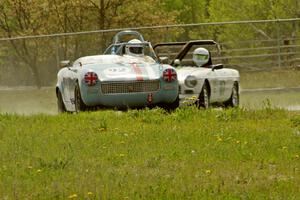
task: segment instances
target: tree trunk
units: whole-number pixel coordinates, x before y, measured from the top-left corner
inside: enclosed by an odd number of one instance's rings
[[[41,80],[38,70],[37,64],[36,63],[32,63],[34,64],[30,66],[31,71],[32,69],[32,74],[35,82],[35,86],[36,85],[38,89],[41,89],[42,83],[41,85]]]
[[[105,28],[105,4],[104,0],[100,0],[99,15],[99,28],[100,30],[104,30]],[[101,48],[100,50],[102,54],[105,49],[106,39],[104,32],[101,36]]]

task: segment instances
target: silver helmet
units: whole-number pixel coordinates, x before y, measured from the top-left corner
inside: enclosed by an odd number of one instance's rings
[[[142,45],[140,40],[136,39],[133,39],[128,42],[128,43],[125,47],[125,53],[126,55],[137,56],[144,56],[144,46]]]
[[[204,48],[198,48],[194,50],[193,55],[193,60],[195,64],[199,67],[201,67],[208,63],[209,61],[210,54],[208,50]]]

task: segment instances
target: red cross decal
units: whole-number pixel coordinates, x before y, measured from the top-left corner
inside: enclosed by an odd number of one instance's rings
[[[153,101],[153,94],[151,93],[149,93],[147,99],[148,104],[151,104]]]
[[[87,72],[89,73],[86,73],[84,77],[85,83],[91,86],[95,85],[98,79],[98,77],[96,73],[92,72]]]
[[[177,74],[175,70],[173,69],[166,69],[163,73],[163,77],[166,82],[171,82],[176,80],[177,78]]]

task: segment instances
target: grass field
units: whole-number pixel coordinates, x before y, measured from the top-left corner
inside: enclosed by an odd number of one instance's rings
[[[199,110],[191,107],[179,109],[175,112],[170,114],[165,113],[161,110],[134,110],[126,112],[108,111],[74,114],[21,116],[4,114],[0,115],[0,199],[187,199],[300,199],[300,113],[266,107],[261,110],[230,109],[226,110]]]
[[[299,199],[300,195],[300,92],[295,90],[265,91],[241,91],[241,109],[228,109],[199,110],[192,107],[183,107],[170,114],[160,110],[131,110],[124,112],[110,110],[87,113],[57,115],[56,97],[53,88],[45,88],[41,90],[32,89],[26,90],[0,90],[0,200],[21,199],[33,200],[38,199],[180,199]],[[271,73],[267,72],[241,74],[241,89],[283,87],[298,87],[300,83],[300,71],[282,71],[278,70]]]

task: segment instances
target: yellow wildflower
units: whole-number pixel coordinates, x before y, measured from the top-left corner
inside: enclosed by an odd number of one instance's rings
[[[188,100],[196,100],[198,98],[196,96],[192,96],[188,98],[186,99]]]
[[[40,169],[39,168],[36,172],[40,173],[41,172],[43,171]]]
[[[204,172],[207,174],[211,174],[211,169],[210,171],[209,169]]]
[[[78,195],[77,194],[73,194],[67,197],[70,199],[73,199],[78,197]]]
[[[105,131],[107,129],[103,128],[99,128],[98,130],[101,132]]]
[[[93,195],[93,193],[91,192],[87,192],[87,195]]]
[[[297,154],[293,156],[296,160],[297,159],[299,158],[299,155]]]

